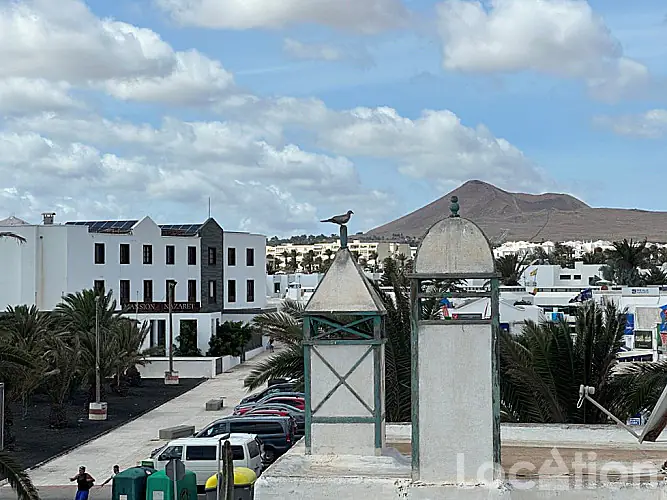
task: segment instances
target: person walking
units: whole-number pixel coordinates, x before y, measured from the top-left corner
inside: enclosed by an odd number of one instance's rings
[[[70,478],[71,482],[77,481],[77,492],[74,500],[88,500],[90,490],[94,484],[95,480],[91,475],[86,472],[86,466],[80,466],[78,473],[74,477]]]
[[[119,465],[114,465],[113,468],[111,476],[103,482],[100,486],[100,488],[104,487],[107,484],[113,480],[116,475],[120,473]]]

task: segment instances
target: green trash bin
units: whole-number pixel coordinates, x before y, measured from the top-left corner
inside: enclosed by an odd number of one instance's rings
[[[178,496],[174,497],[173,492],[173,486],[174,482],[166,475],[165,471],[159,471],[149,476],[147,481],[146,494],[145,500],[197,500],[197,482],[195,473],[186,469],[184,478],[176,483]]]
[[[120,472],[112,479],[112,500],[145,500],[146,496],[146,490],[147,480],[149,476],[156,472],[155,469],[140,466],[130,468]]]

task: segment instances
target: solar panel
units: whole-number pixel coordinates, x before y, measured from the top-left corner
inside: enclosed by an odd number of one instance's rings
[[[164,235],[185,236],[195,236],[201,228],[202,224],[166,224],[162,225],[159,225]]]

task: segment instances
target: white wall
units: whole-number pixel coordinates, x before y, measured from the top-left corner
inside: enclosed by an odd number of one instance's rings
[[[197,301],[201,303],[200,290],[200,266],[201,262],[199,237],[184,237],[162,236],[159,226],[149,218],[144,218],[133,230],[131,234],[90,233],[93,244],[79,252],[78,259],[80,268],[90,277],[87,287],[92,288],[94,280],[105,280],[106,290],[112,289],[115,297],[119,297],[119,280],[130,280],[130,301],[143,301],[143,280],[153,280],[153,302],[163,302],[167,301],[166,279],[176,280],[175,302],[187,301],[188,280],[197,280]],[[94,264],[94,243],[105,243],[105,264]],[[120,243],[130,244],[130,264],[120,264]],[[150,266],[143,264],[143,244],[153,246],[153,262]],[[175,249],[175,265],[166,265],[166,245],[173,245]],[[188,265],[187,257],[188,246],[194,246],[197,250],[197,265]]]
[[[224,231],[224,278],[225,282],[224,309],[260,309],[266,307],[266,237],[262,235],[246,233]],[[236,280],[236,301],[231,303],[228,300],[228,288],[229,280]],[[254,280],[254,301],[247,302],[246,286],[247,280]],[[246,266],[246,248],[254,248],[254,266]],[[236,248],[236,265],[230,266],[228,260],[228,248]]]

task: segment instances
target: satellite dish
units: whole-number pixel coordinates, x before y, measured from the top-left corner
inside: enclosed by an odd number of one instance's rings
[[[667,425],[667,386],[666,386],[654,408],[648,421],[644,428],[639,440],[640,444],[644,441],[655,442]]]

